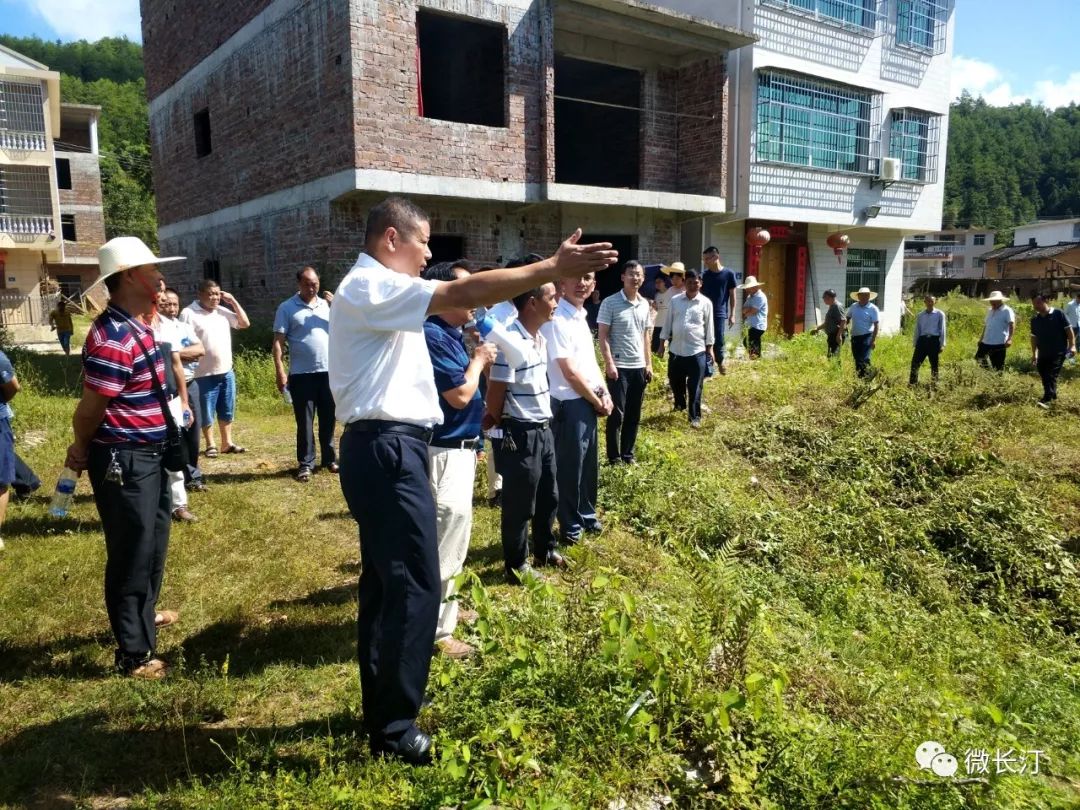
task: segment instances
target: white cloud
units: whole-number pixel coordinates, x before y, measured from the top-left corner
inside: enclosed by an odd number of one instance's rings
[[[953,61],[951,87],[953,98],[958,97],[964,89],[976,98],[981,97],[991,106],[1004,106],[1021,103],[1028,99],[1052,109],[1080,101],[1080,72],[1071,74],[1065,81],[1037,80],[1027,94],[1015,92],[1012,85],[1000,69],[990,63],[977,59],[957,55]]]
[[[42,18],[57,34],[61,39],[84,39],[92,41],[108,36],[125,36],[135,41],[141,41],[141,20],[138,0],[20,0],[24,6]]]

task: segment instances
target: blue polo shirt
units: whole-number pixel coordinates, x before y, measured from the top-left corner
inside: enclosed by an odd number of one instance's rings
[[[737,285],[737,280],[734,272],[726,267],[722,267],[718,272],[706,269],[701,272],[701,293],[707,297],[713,304],[714,315],[716,319],[728,317],[728,304],[731,292]]]
[[[868,303],[864,306],[856,302],[847,309],[847,319],[851,325],[851,337],[857,337],[873,333],[873,326],[878,323],[880,318],[880,312],[874,303]]]
[[[440,316],[430,316],[424,324],[424,333],[434,374],[435,385],[439,395],[439,402],[443,415],[443,423],[434,427],[433,440],[460,440],[475,439],[480,436],[484,404],[479,387],[465,408],[459,410],[451,406],[441,394],[466,384],[465,372],[471,359],[465,348],[461,329],[448,325]]]
[[[317,295],[308,304],[297,293],[278,307],[274,322],[273,331],[286,337],[289,350],[289,374],[300,374],[329,372],[328,358],[330,306],[327,301]]]

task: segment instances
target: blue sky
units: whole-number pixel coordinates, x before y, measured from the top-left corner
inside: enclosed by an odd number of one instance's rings
[[[1077,54],[1076,32],[1080,29],[1080,3],[1073,0],[956,0],[956,32],[954,50],[953,92],[957,95],[964,88],[994,104],[1007,104],[1029,98],[1052,107],[1080,101],[1080,59]],[[0,32],[21,35],[35,34],[48,39],[94,39],[108,35],[125,35],[134,40],[140,39],[138,0],[0,0]]]

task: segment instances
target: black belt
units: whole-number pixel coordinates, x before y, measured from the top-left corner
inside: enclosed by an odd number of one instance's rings
[[[475,449],[479,442],[479,438],[472,438],[468,439],[432,439],[429,444],[433,447],[448,449]]]
[[[353,432],[383,434],[387,433],[404,435],[421,440],[426,443],[431,442],[432,433],[431,429],[408,423],[383,420],[357,420],[347,424],[345,428],[346,432]]]
[[[546,429],[549,425],[549,420],[537,422],[530,422],[509,418],[504,418],[502,423],[507,424],[511,427],[526,431],[531,430],[541,430]]]

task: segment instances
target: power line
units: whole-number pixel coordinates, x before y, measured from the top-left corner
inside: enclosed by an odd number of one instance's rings
[[[554,99],[609,108],[648,113],[649,114],[709,121],[715,121],[717,116],[674,112],[644,108],[639,106],[626,105],[559,95],[555,95]]]

